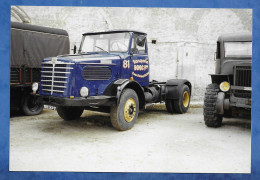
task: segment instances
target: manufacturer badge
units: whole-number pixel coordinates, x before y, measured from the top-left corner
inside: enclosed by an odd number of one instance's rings
[[[57,58],[52,58],[52,62],[55,63],[57,60]]]

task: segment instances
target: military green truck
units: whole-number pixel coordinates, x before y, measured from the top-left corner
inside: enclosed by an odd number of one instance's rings
[[[225,34],[220,36],[217,41],[216,60],[215,74],[211,74],[211,83],[207,86],[204,99],[204,118],[205,124],[209,127],[221,127],[223,117],[232,116],[236,112],[242,111],[246,111],[250,112],[251,108],[252,74],[252,33],[234,33],[232,34]]]
[[[43,58],[51,56],[56,56],[60,54],[68,54],[70,50],[69,38],[67,31],[61,29],[51,28],[16,22],[11,22],[11,43],[10,52],[11,50],[10,59],[10,107],[11,111],[20,110],[23,114],[28,115],[36,115],[42,112],[43,108],[43,104],[42,99],[31,95],[30,93],[32,92],[31,87],[33,82],[40,82],[41,72],[41,62]]]

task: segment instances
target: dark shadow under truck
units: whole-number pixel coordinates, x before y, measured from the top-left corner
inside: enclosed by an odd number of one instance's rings
[[[229,34],[223,35],[218,38],[217,44],[216,61],[216,65],[215,74],[211,74],[212,84],[207,85],[204,101],[204,120],[206,125],[210,127],[217,127],[221,126],[223,117],[229,117],[240,112],[245,112],[250,113],[251,108],[252,74],[252,35],[249,33],[241,33],[237,34]]]
[[[42,112],[43,107],[43,103],[41,99],[37,97],[30,95],[32,91],[32,82],[40,82],[40,78],[41,62],[43,58],[52,56],[56,56],[60,54],[69,54],[69,40],[68,33],[64,30],[32,25],[28,24],[24,24],[16,22],[11,22],[11,56],[10,65],[11,63],[10,72],[10,110],[20,110],[26,115],[36,115]]]
[[[43,99],[45,104],[56,106],[59,116],[65,120],[73,120],[79,118],[85,109],[107,112],[110,112],[110,116],[113,127],[119,130],[127,130],[133,127],[138,115],[140,108],[144,108],[148,103],[165,102],[168,112],[184,113],[188,110],[190,102],[191,84],[188,80],[182,79],[172,79],[165,82],[149,81],[149,60],[146,33],[136,31],[124,30],[117,30],[115,31],[84,33],[78,54],[70,55],[63,55],[51,58],[45,58],[42,63],[40,95]]]

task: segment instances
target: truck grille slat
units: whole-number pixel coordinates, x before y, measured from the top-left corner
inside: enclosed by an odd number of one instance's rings
[[[55,92],[59,92],[64,93],[64,91],[57,90],[45,89],[41,89],[44,91]]]
[[[252,87],[252,66],[235,66],[234,69],[234,85],[237,86],[248,87]],[[234,90],[234,96],[242,98],[251,98],[251,91],[239,90]]]
[[[57,76],[50,76],[42,75],[42,77],[46,77],[53,78],[51,77],[58,78],[67,78],[69,77]]]
[[[55,69],[74,69],[71,67],[55,67]],[[44,67],[44,69],[52,69],[54,67]]]
[[[66,63],[59,61],[55,61],[57,62],[53,63],[50,61],[46,62],[43,62],[42,64],[41,77],[42,77],[41,81],[42,91],[46,92],[44,93],[49,93],[50,95],[64,93],[66,89],[66,85],[68,82],[69,74],[70,76],[72,69],[74,68],[70,66],[75,63]]]
[[[42,84],[42,86],[57,87],[60,88],[66,88],[66,86],[60,86],[50,85]]]
[[[59,73],[70,74],[70,72],[63,72],[59,71],[54,73]],[[40,71],[43,73],[52,73],[54,71]]]

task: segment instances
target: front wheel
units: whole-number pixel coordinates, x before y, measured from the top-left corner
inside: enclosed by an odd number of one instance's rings
[[[22,112],[26,115],[30,116],[35,115],[37,115],[41,113],[43,109],[43,102],[41,98],[39,97],[34,96],[29,94],[25,95],[23,100],[22,103]]]
[[[206,89],[204,100],[204,104],[203,109],[204,113],[204,119],[206,126],[211,127],[220,127],[222,123],[223,115],[221,115],[217,114],[216,104],[217,102],[218,93],[220,92],[219,87],[217,84],[209,84]]]
[[[79,107],[68,107],[60,106],[57,108],[57,112],[59,116],[63,119],[67,121],[78,119],[82,114],[84,110],[85,109],[83,109]]]
[[[132,128],[138,116],[139,110],[139,102],[138,97],[135,91],[127,88],[123,91],[118,105],[116,106],[112,106],[110,109],[110,114],[111,122],[114,128],[121,131],[128,130]]]

